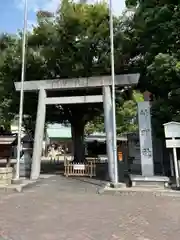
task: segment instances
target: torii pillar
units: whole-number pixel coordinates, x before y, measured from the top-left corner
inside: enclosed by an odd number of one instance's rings
[[[109,176],[110,179],[113,183],[115,175],[113,151],[113,121],[112,116],[113,118],[112,111],[112,103],[111,90],[110,86],[104,86],[103,89],[103,98],[104,114],[104,118],[106,137],[106,144],[108,160]]]
[[[45,102],[46,98],[46,92],[44,89],[40,89],[39,92],[38,104],[36,122],[35,133],[34,142],[33,153],[31,171],[31,179],[34,180],[38,179],[40,174],[40,169],[42,150],[42,146],[44,134],[45,119],[46,113],[46,106]]]

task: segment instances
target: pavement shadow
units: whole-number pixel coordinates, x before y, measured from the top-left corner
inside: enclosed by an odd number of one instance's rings
[[[102,187],[106,185],[106,183],[108,182],[104,181],[94,178],[89,178],[77,177],[73,177],[74,180],[75,178],[75,180],[80,182],[90,184],[88,185],[93,185],[98,187]]]
[[[47,161],[42,161],[41,164],[41,174],[52,174],[56,175],[63,174],[64,172],[64,163],[62,162],[46,160]]]

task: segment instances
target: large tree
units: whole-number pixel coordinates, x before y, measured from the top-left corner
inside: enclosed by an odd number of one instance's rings
[[[17,62],[20,63],[18,55],[20,54],[18,47],[18,40],[16,36],[11,36],[7,34],[1,34],[0,39],[0,125],[2,125],[7,129],[5,130],[9,130],[11,122],[14,116],[16,109],[15,107],[14,100],[16,97],[16,93],[14,93],[13,78],[15,76],[20,76],[19,71],[15,68]]]
[[[137,71],[141,73],[140,84],[139,86],[141,90],[148,90],[153,93],[154,101],[152,108],[153,121],[156,125],[156,131],[158,134],[162,134],[162,123],[172,120],[178,120],[180,108],[178,104],[179,100],[180,84],[180,63],[179,65],[180,57],[179,45],[180,7],[179,1],[159,0],[160,1],[148,0],[143,1],[139,0],[125,0],[128,7],[134,7],[134,12],[124,24],[125,26],[125,33],[127,41],[126,44],[126,49],[128,49],[129,57],[129,68],[133,71]]]
[[[110,73],[110,51],[109,28],[109,19],[108,6],[104,3],[100,3],[92,5],[76,3],[66,0],[64,0],[55,16],[52,14],[40,11],[37,15],[37,26],[34,27],[32,32],[28,33],[28,42],[26,68],[26,81],[39,79],[37,80],[60,78],[65,78],[69,79],[75,77],[87,77],[95,75],[102,75]],[[72,134],[74,142],[74,152],[75,160],[83,161],[84,157],[83,137],[85,124],[90,121],[102,111],[102,104],[70,104],[63,106],[53,106],[47,108],[47,122],[70,122],[72,127]],[[1,97],[7,100],[6,109],[9,113],[18,113],[18,109],[19,99],[17,94],[14,90],[14,81],[20,81],[21,65],[21,33],[5,51],[5,56],[2,61],[0,67],[0,77],[3,88],[6,88]],[[115,39],[115,56],[116,62],[115,67],[116,71],[121,70],[121,64],[117,60],[119,55],[121,55],[121,41],[122,37],[120,19],[114,17],[115,31],[114,29]],[[37,98],[37,93],[27,93],[25,96],[24,113],[30,115],[31,119],[35,121],[36,116]],[[98,94],[100,90],[91,90],[85,89],[82,91],[76,91],[61,92],[61,95],[75,95]],[[56,96],[60,92],[50,92],[48,96]]]

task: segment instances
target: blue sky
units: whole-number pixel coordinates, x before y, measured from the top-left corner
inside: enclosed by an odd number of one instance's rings
[[[23,25],[23,4],[24,0],[0,0],[0,33],[4,32],[15,33],[16,33],[18,29],[22,29]],[[57,8],[60,2],[60,0],[28,0],[28,24],[30,28],[35,22],[36,20],[36,14],[37,10],[42,10],[55,11]],[[112,0],[113,4],[113,9],[114,13],[118,15],[124,10],[125,6],[124,0]],[[96,1],[94,0],[89,0],[89,2]]]

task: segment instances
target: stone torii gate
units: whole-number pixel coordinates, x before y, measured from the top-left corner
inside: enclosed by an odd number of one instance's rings
[[[113,179],[114,175],[113,152],[113,140],[112,117],[112,106],[111,87],[112,83],[111,76],[101,76],[97,77],[82,78],[64,79],[42,80],[28,81],[24,82],[24,91],[38,91],[39,93],[37,112],[35,132],[34,142],[32,163],[31,172],[31,179],[38,179],[40,174],[41,156],[43,137],[44,133],[44,129],[46,114],[46,105],[59,104],[71,104],[90,103],[103,102],[104,110],[105,122],[106,138],[109,172],[111,179]],[[45,92],[52,90],[71,90],[82,89],[85,88],[103,88],[103,94],[101,95],[74,96],[70,97],[47,97]],[[137,84],[139,79],[139,74],[127,74],[123,75],[115,75],[115,85],[122,86],[132,86]],[[20,92],[21,86],[21,82],[16,82],[15,85],[16,90]]]

